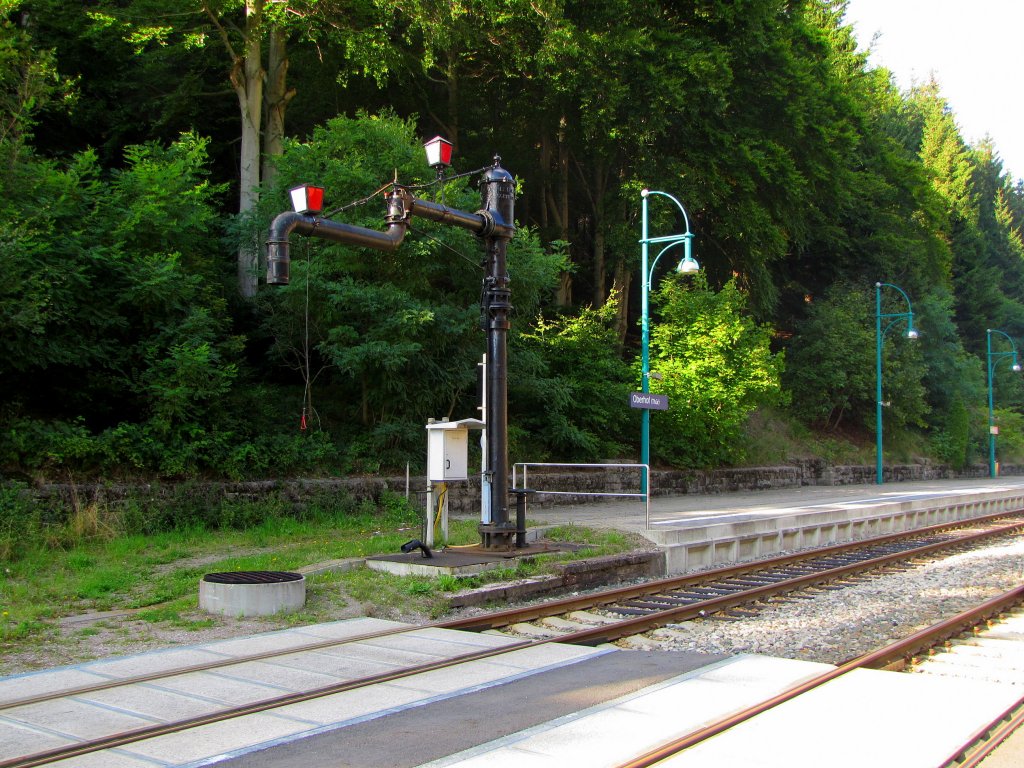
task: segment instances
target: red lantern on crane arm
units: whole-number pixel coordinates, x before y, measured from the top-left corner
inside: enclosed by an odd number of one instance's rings
[[[440,136],[437,136],[423,144],[426,153],[428,165],[440,172],[445,167],[450,167],[453,147],[452,143],[448,141]]]
[[[318,215],[323,211],[324,193],[324,188],[309,184],[304,184],[288,189],[294,211],[304,215]]]

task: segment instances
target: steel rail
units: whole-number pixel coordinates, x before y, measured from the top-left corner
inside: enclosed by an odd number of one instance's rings
[[[976,738],[961,749],[944,764],[941,768],[977,768],[992,752],[1018,729],[1024,726],[1024,695],[1017,702],[989,724],[976,732]]]
[[[648,768],[666,759],[822,685],[857,669],[881,669],[899,658],[914,654],[926,647],[930,647],[1003,610],[1024,600],[1024,585],[971,609],[869,653],[845,662],[835,668],[810,679],[760,703],[703,727],[683,737],[673,740],[616,767],[619,768]]]

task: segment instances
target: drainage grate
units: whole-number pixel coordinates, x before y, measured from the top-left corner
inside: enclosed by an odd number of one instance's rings
[[[296,581],[303,578],[301,574],[292,572],[272,571],[241,571],[235,572],[210,573],[203,576],[203,581],[211,583],[226,584],[272,584]]]

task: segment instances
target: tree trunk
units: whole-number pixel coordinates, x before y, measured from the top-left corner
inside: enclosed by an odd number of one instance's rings
[[[449,52],[448,61],[446,69],[447,99],[448,123],[448,140],[452,142],[454,154],[459,151],[460,129],[460,85],[458,77],[457,59]]]
[[[288,90],[286,77],[289,65],[286,35],[282,28],[276,27],[270,31],[268,38],[268,64],[264,100],[266,112],[266,126],[263,138],[262,181],[264,185],[271,182],[276,170],[272,159],[283,155],[285,115],[289,103],[295,95],[295,89]]]
[[[246,0],[246,22],[244,56],[235,58],[231,74],[231,81],[239,101],[241,116],[241,129],[239,188],[239,213],[244,214],[254,209],[258,202],[260,177],[260,133],[262,120],[264,72],[262,65],[262,50],[259,27],[265,0]],[[258,244],[253,243],[241,245],[238,255],[238,284],[241,295],[250,299],[256,293],[258,257]]]
[[[590,197],[593,214],[592,222],[593,240],[593,307],[601,307],[607,299],[605,268],[605,247],[606,241],[604,209],[608,179],[605,170],[605,163],[596,156],[593,160],[593,177]]]
[[[594,282],[593,299],[593,304],[595,308],[603,305],[607,299],[605,273],[605,235],[603,219],[595,214],[593,242],[593,256],[594,260],[593,275]]]
[[[549,202],[552,198],[551,191],[550,170],[551,156],[550,137],[545,127],[542,131],[540,147],[541,193],[541,218],[540,223],[542,231],[546,234],[549,226]]]
[[[558,203],[558,215],[561,232],[560,239],[568,243],[570,241],[569,232],[569,154],[567,138],[567,120],[564,116],[560,119],[558,134],[558,171],[560,185]],[[572,272],[561,272],[559,285],[555,299],[556,305],[560,307],[569,307],[572,302]]]
[[[613,285],[613,289],[619,296],[619,302],[617,310],[616,329],[620,347],[624,346],[625,338],[628,331],[629,299],[632,274],[627,268],[625,259],[621,257],[617,260]]]

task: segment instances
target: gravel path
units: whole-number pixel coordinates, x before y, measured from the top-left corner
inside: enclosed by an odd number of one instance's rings
[[[914,566],[838,590],[819,591],[807,599],[794,598],[766,603],[757,616],[735,620],[715,618],[693,620],[668,626],[621,642],[621,647],[650,650],[682,650],[715,653],[753,653],[836,664],[868,652],[1020,585],[1024,579],[1024,536],[1010,541]]]

